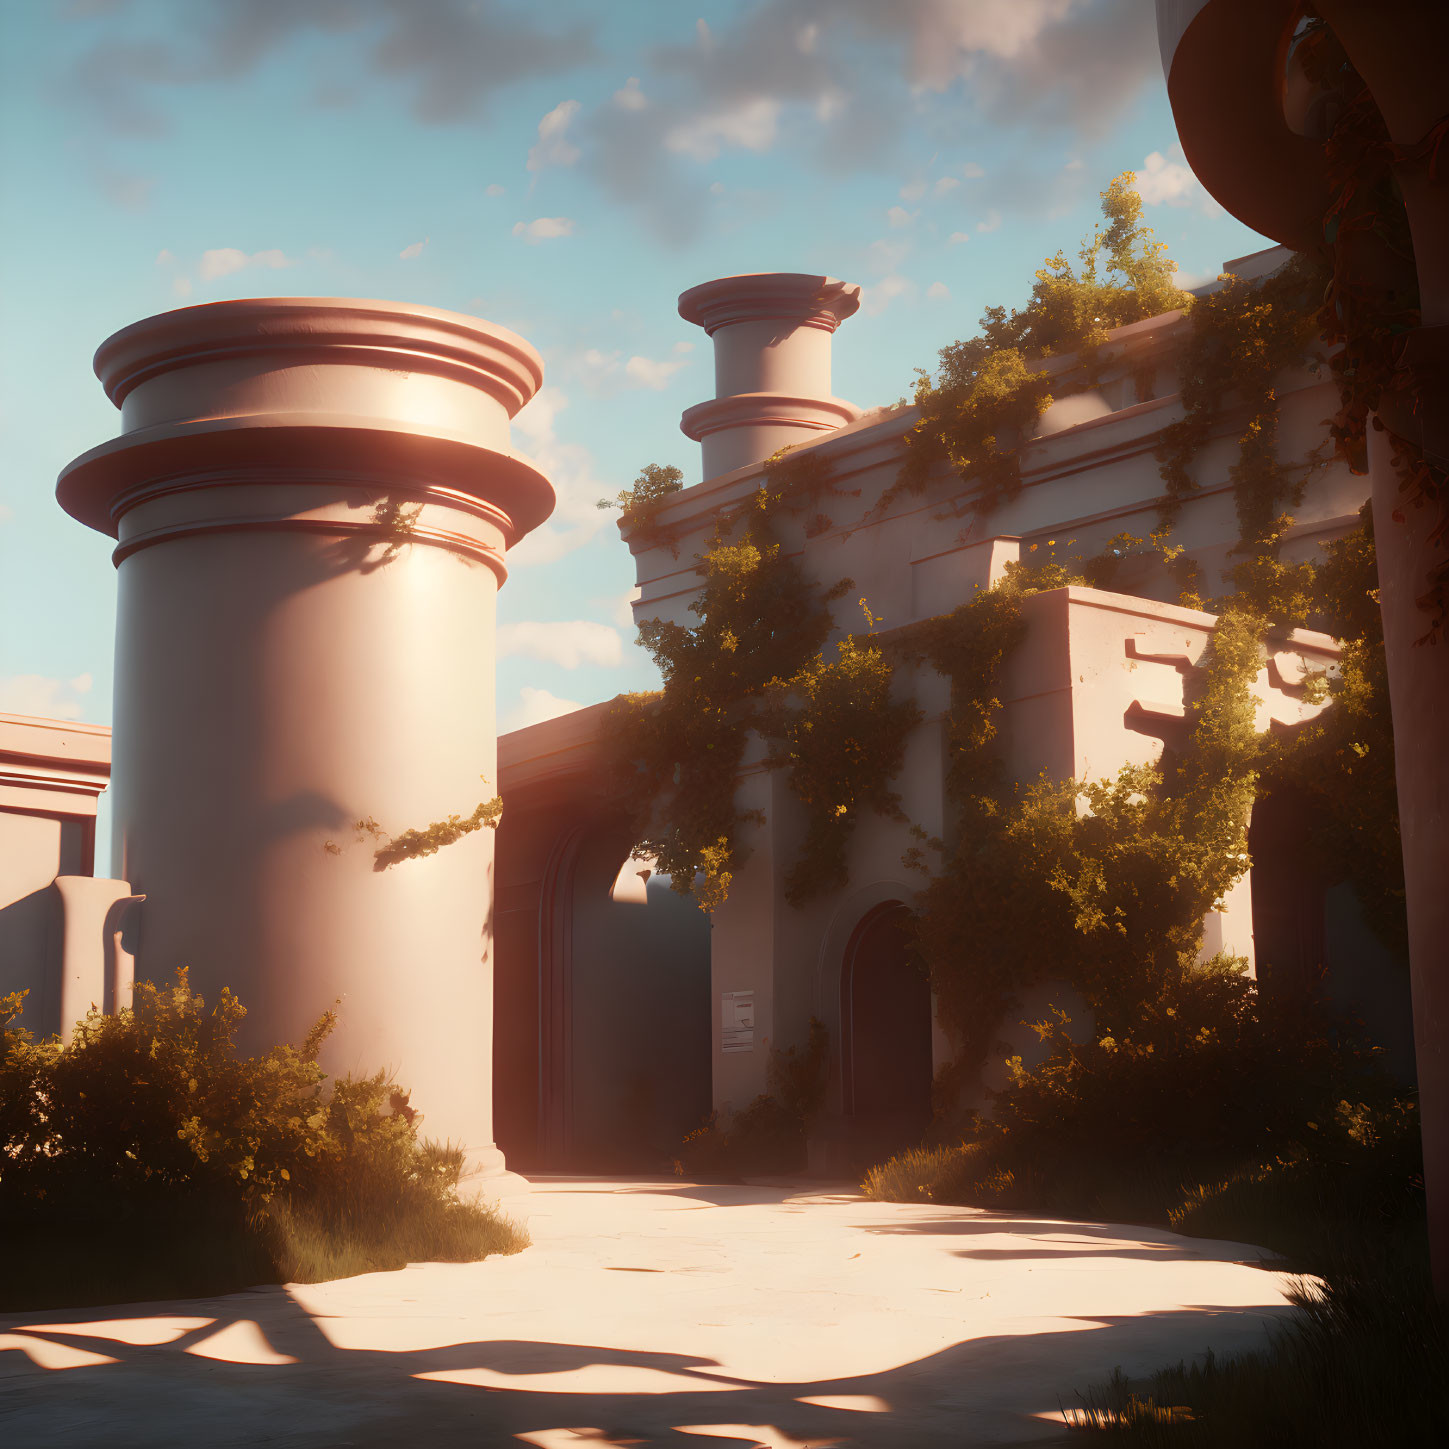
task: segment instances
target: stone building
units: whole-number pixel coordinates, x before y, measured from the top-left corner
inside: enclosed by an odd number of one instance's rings
[[[750,855],[711,922],[640,870],[599,792],[601,705],[499,739],[506,815],[499,842],[499,1135],[525,1166],[641,1164],[713,1108],[740,1108],[765,1087],[769,1049],[804,1042],[811,1015],[825,1023],[832,1047],[828,1099],[814,1154],[822,1166],[840,1160],[839,1145],[897,1142],[928,1118],[930,1079],[950,1051],[899,925],[919,882],[902,865],[909,826],[872,816],[855,830],[847,890],[796,908],[783,889],[803,833],[802,811],[756,738],[746,754],[737,798],[767,823],[745,829]],[[629,538],[638,577],[635,616],[687,623],[702,582],[694,566],[721,514],[760,486],[763,461],[782,446],[805,448],[825,459],[834,488],[828,523],[799,518],[784,531],[807,576],[822,586],[848,576],[855,585],[833,608],[838,637],[862,627],[857,598],[865,595],[882,631],[948,612],[1000,577],[1005,565],[1069,539],[1088,556],[1120,534],[1151,534],[1162,489],[1154,448],[1165,424],[1181,416],[1175,368],[1187,323],[1177,311],[1112,332],[1099,384],[1050,406],[1023,452],[1021,494],[980,522],[961,488],[878,504],[896,478],[914,407],[860,408],[830,393],[831,336],[856,308],[859,290],[820,276],[770,275],[725,278],[684,293],[679,312],[713,337],[717,397],[686,410],[681,427],[703,445],[702,480],[672,497],[645,539]],[[1213,633],[1214,617],[1167,601],[1178,592],[1155,554],[1141,553],[1122,569],[1124,593],[1071,587],[1027,598],[1028,638],[1011,660],[999,738],[1015,777],[1100,778],[1155,758],[1184,718],[1184,684]],[[1332,987],[1362,1010],[1402,1067],[1412,1060],[1406,977],[1369,932],[1348,887],[1304,875],[1301,822],[1264,808],[1252,822],[1256,865],[1207,923],[1204,951],[1233,950],[1284,986],[1325,970]],[[1196,468],[1200,483],[1173,530],[1215,588],[1239,533],[1228,474],[1239,429],[1226,413]],[[946,680],[923,666],[896,676],[924,711],[896,784],[908,822],[943,834]],[[1338,649],[1330,636],[1298,630],[1258,676],[1259,727],[1287,727],[1318,709],[1303,698],[1307,675],[1332,666]],[[1282,551],[1286,560],[1309,558],[1357,523],[1366,483],[1338,464],[1315,475]],[[1304,456],[1320,439],[1334,400],[1329,379],[1306,370],[1282,383],[1282,456]],[[655,1044],[677,1032],[708,1045],[709,1079],[682,1076]],[[1264,275],[1288,256],[1279,248],[1225,265],[1243,277]],[[1076,357],[1050,359],[1053,373],[1072,375]],[[1026,1011],[1065,997],[1048,985]],[[667,937],[670,961],[651,955]]]
[[[926,1121],[931,1076],[949,1051],[901,927],[916,885],[903,865],[908,825],[871,817],[854,833],[846,889],[796,908],[783,891],[803,830],[800,808],[753,739],[738,779],[738,800],[762,815],[726,903],[709,918],[641,860],[602,777],[605,701],[496,740],[502,826],[396,870],[379,873],[357,821],[386,813],[385,828],[468,813],[476,774],[492,774],[492,676],[449,674],[462,638],[486,650],[507,548],[547,514],[547,483],[508,447],[507,422],[542,377],[533,349],[501,328],[429,309],[294,299],[185,309],[131,327],[103,347],[96,366],[123,411],[123,433],[67,470],[61,501],[85,523],[119,535],[122,590],[117,719],[119,881],[90,881],[93,805],[110,769],[105,729],[0,717],[0,990],[34,988],[45,1030],[123,998],[130,970],[164,978],[189,954],[215,957],[244,1000],[259,1001],[257,1039],[289,1036],[340,992],[363,1024],[332,1049],[329,1070],[394,1065],[433,1126],[464,1142],[478,1171],[552,1170],[652,1170],[712,1108],[741,1107],[765,1087],[770,1050],[804,1041],[812,1015],[830,1034],[829,1096],[811,1156],[824,1169],[906,1138]],[[702,444],[702,479],[671,497],[647,537],[628,537],[639,584],[634,616],[687,622],[702,582],[695,566],[722,512],[751,494],[770,455],[791,446],[822,458],[837,491],[828,516],[786,524],[786,543],[813,582],[855,581],[834,607],[835,638],[859,629],[863,595],[883,632],[948,612],[1019,561],[1068,541],[1083,555],[1154,528],[1162,486],[1154,451],[1164,425],[1181,416],[1175,362],[1188,325],[1177,311],[1113,331],[1095,385],[1052,404],[1021,451],[1022,490],[982,521],[958,488],[881,502],[897,475],[913,407],[862,408],[831,393],[832,338],[858,306],[859,289],[818,275],[728,277],[685,292],[679,312],[713,338],[717,394],[684,413],[683,430]],[[1024,600],[1029,635],[1010,661],[999,740],[1016,777],[1101,778],[1155,758],[1185,719],[1184,689],[1216,626],[1212,615],[1181,607],[1155,554],[1124,559],[1119,593],[1070,586]],[[1367,1013],[1385,1044],[1409,1061],[1407,990],[1342,884],[1305,875],[1299,820],[1262,811],[1253,820],[1254,868],[1207,923],[1205,948],[1246,955],[1269,984],[1319,972]],[[1229,478],[1238,420],[1222,415],[1174,532],[1215,588],[1238,532]],[[896,677],[923,711],[896,784],[908,822],[944,834],[946,680],[921,665]],[[1305,681],[1335,663],[1334,639],[1301,630],[1263,661],[1258,724],[1288,728],[1313,712]],[[1355,525],[1366,483],[1337,464],[1314,474],[1282,556],[1308,558]],[[1330,379],[1305,369],[1281,383],[1283,456],[1307,455],[1333,408]],[[212,861],[196,854],[198,813],[223,807],[246,818]],[[390,690],[434,689],[430,709],[377,710],[379,678]],[[1252,278],[1286,259],[1278,248],[1227,265]],[[163,778],[181,758],[194,792],[181,802]],[[247,659],[251,692],[232,689],[231,655]],[[1046,365],[1070,377],[1079,360],[1064,355]],[[233,652],[216,665],[215,628]],[[231,474],[216,476],[223,436]]]

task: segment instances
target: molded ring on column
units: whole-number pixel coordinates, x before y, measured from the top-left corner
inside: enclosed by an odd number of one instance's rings
[[[553,511],[555,492],[538,465],[517,451],[485,447],[452,436],[370,418],[282,415],[209,419],[127,432],[86,452],[65,467],[57,483],[57,499],[66,512],[93,529],[117,538],[117,520],[127,507],[158,488],[185,486],[200,474],[215,472],[219,458],[231,469],[246,469],[256,481],[284,482],[321,469],[338,479],[354,469],[356,478],[383,487],[456,490],[482,502],[506,517],[509,547],[546,520]]]
[[[861,407],[840,398],[795,396],[769,393],[745,393],[707,400],[689,407],[681,416],[680,430],[693,441],[701,441],[710,434],[739,427],[765,425],[786,426],[813,431],[834,430],[863,416]]]
[[[122,434],[75,459],[60,475],[56,493],[63,508],[82,523],[115,537],[123,496],[225,470],[251,472],[257,482],[301,481],[299,474],[324,471],[333,481],[382,480],[381,487],[447,490],[476,498],[501,513],[508,547],[550,516],[555,492],[537,466],[509,446],[508,422],[542,385],[543,362],[525,339],[492,323],[439,309],[357,299],[265,297],[179,309],[137,322],[110,337],[96,353],[95,370],[112,401],[122,408]]]
[[[436,308],[363,299],[283,297],[234,300],[178,309],[130,324],[100,344],[93,367],[112,402],[119,408],[134,389],[168,371],[235,358],[264,356],[275,366],[329,365],[344,360],[381,368],[453,377],[490,392],[506,407],[510,419],[537,391],[543,380],[542,358],[524,338],[506,329],[476,318]]]

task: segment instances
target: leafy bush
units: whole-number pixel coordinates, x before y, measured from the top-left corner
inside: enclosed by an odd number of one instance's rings
[[[979,1120],[959,1146],[904,1155],[872,1170],[863,1188],[867,1195],[889,1200],[922,1200],[1171,1222],[1183,1231],[1288,1247],[1299,1212],[1285,1204],[1318,1198],[1384,1221],[1413,1217],[1418,1199],[1417,1121],[1412,1102],[1397,1095],[1369,1050],[1325,1010],[1265,1001],[1228,958],[1219,958],[1118,1019],[1100,1020],[1091,1042],[1072,1041],[1063,1012],[1035,1028],[1052,1049],[1032,1070],[1011,1058],[1008,1086],[993,1095],[992,1117]],[[1285,1197],[1282,1213],[1272,1211],[1275,1197]]]
[[[1117,1371],[1107,1385],[1079,1396],[1084,1406],[1068,1416],[1085,1443],[1126,1444],[1148,1449],[1207,1449],[1229,1444],[1246,1449],[1393,1449],[1444,1442],[1449,1435],[1449,1330],[1443,1309],[1434,1303],[1424,1262],[1403,1258],[1367,1273],[1344,1266],[1321,1285],[1303,1281],[1289,1294],[1302,1311],[1290,1323],[1272,1332],[1266,1350],[1221,1361],[1209,1352],[1202,1364],[1179,1364],[1136,1384]]]
[[[795,1172],[805,1167],[807,1133],[823,1102],[827,1067],[827,1033],[822,1023],[811,1017],[807,1046],[772,1051],[767,1072],[767,1090],[738,1112],[727,1116],[715,1113],[683,1140],[674,1162],[677,1175],[714,1182]]]
[[[335,1020],[324,1013],[300,1046],[282,1045],[256,1057],[238,1057],[234,1038],[246,1010],[228,990],[211,1009],[190,990],[184,968],[169,987],[137,982],[132,1006],[109,1017],[94,1010],[75,1027],[70,1041],[38,1040],[17,1024],[23,993],[0,999],[0,1221],[9,1239],[29,1247],[7,1278],[2,1302],[10,1307],[223,1291],[257,1281],[308,1281],[394,1267],[423,1258],[464,1261],[524,1246],[523,1238],[493,1211],[458,1197],[462,1151],[418,1139],[418,1115],[384,1075],[339,1079],[325,1093],[317,1054]]]

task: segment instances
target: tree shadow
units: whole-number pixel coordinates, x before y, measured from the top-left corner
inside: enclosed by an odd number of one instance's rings
[[[170,1449],[174,1446],[355,1446],[536,1444],[718,1445],[905,1446],[1059,1443],[1063,1432],[1044,1418],[1120,1366],[1133,1377],[1212,1346],[1219,1354],[1263,1346],[1265,1326],[1293,1309],[1200,1306],[1134,1316],[1083,1317],[1064,1330],[966,1338],[928,1356],[873,1372],[826,1379],[759,1381],[731,1375],[713,1357],[509,1337],[426,1345],[436,1316],[409,1317],[405,1298],[373,1308],[400,1348],[342,1347],[370,1329],[363,1312],[351,1312],[329,1333],[329,1315],[309,1313],[291,1288],[276,1287],[178,1304],[134,1305],[123,1316],[90,1309],[0,1317],[0,1441],[65,1449]],[[32,1360],[59,1347],[104,1355],[110,1362],[47,1371]],[[236,1362],[249,1343],[292,1362]]]
[[[912,1222],[892,1221],[885,1223],[861,1225],[863,1231],[884,1236],[904,1235],[983,1236],[1008,1234],[1013,1237],[1051,1236],[1054,1240],[1039,1248],[981,1249],[960,1249],[953,1256],[1003,1260],[1007,1259],[1070,1256],[1113,1256],[1157,1261],[1224,1260],[1224,1249],[1245,1249],[1252,1257],[1230,1259],[1256,1263],[1284,1261],[1270,1250],[1236,1240],[1209,1238],[1186,1238],[1167,1229],[1136,1224],[1091,1222],[1071,1220],[1030,1220],[988,1210],[980,1210],[968,1218],[933,1218]],[[1109,1239],[1115,1246],[1097,1248],[1063,1240],[1080,1239]]]

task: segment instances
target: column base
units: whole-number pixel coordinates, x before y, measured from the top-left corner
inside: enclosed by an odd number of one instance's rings
[[[526,1178],[506,1168],[504,1154],[491,1142],[486,1147],[466,1152],[463,1170],[459,1183],[459,1191],[466,1196],[477,1193],[487,1198],[500,1198],[531,1190],[531,1184]]]

